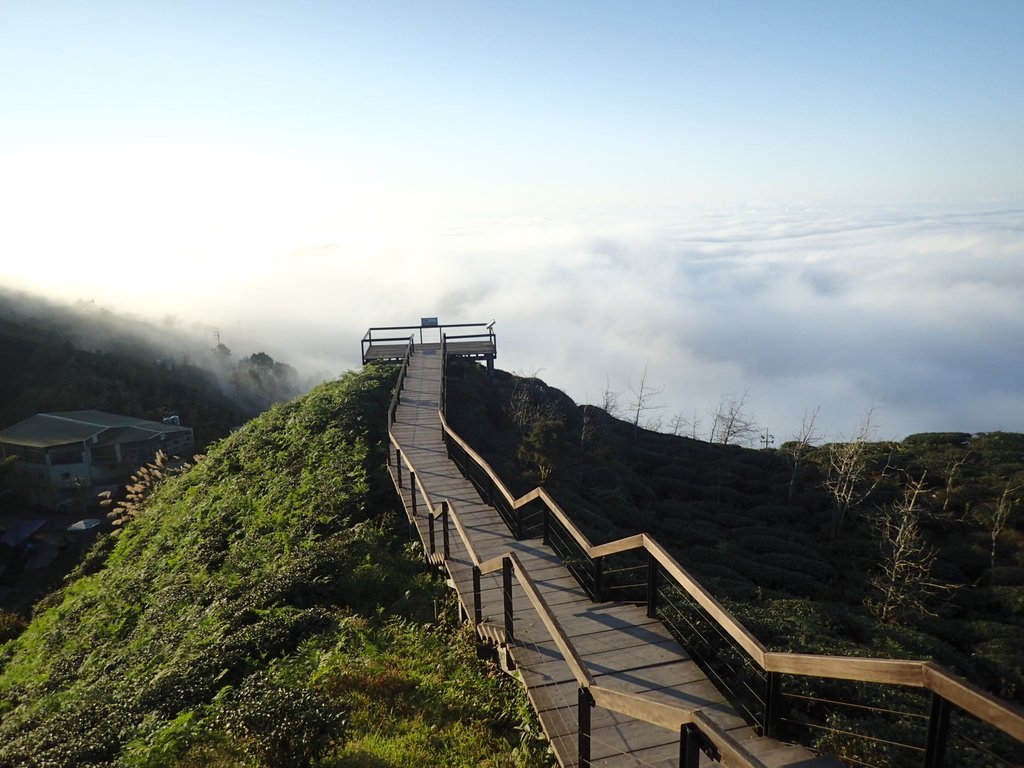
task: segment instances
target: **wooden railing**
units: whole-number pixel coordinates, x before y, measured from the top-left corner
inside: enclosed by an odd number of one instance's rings
[[[724,765],[739,768],[767,768],[764,764],[699,708],[688,708],[659,702],[640,694],[625,693],[596,684],[593,676],[522,562],[514,552],[508,552],[482,562],[452,503],[446,498],[428,513],[428,538],[429,556],[437,555],[435,521],[441,520],[443,558],[446,563],[451,557],[449,526],[453,528],[467,553],[472,569],[473,596],[472,619],[475,626],[482,624],[482,576],[501,571],[502,577],[503,629],[506,642],[515,643],[514,607],[512,584],[515,577],[545,626],[578,684],[577,711],[579,765],[590,766],[590,710],[597,706],[678,732],[680,736],[680,754],[684,756],[682,768],[697,768],[701,749]],[[418,490],[425,504],[429,504],[429,496],[421,484],[414,483],[413,496]],[[403,451],[395,445],[411,476],[415,473]],[[396,477],[399,493],[403,489]]]
[[[372,327],[368,329],[361,340],[361,356],[364,363],[368,362],[368,351],[372,345],[399,345],[408,341],[424,343],[424,331],[438,332],[438,342],[444,338],[446,329],[460,329],[459,335],[448,335],[450,340],[488,342],[492,348],[496,348],[496,340],[492,322],[488,324],[482,323],[468,323]],[[481,329],[474,332],[462,333],[461,329]]]
[[[783,675],[920,689],[932,695],[927,715],[912,715],[928,722],[923,745],[895,744],[878,737],[878,742],[920,753],[924,768],[937,768],[944,765],[953,711],[965,712],[1008,738],[1009,758],[992,752],[989,743],[971,743],[972,754],[986,754],[992,761],[984,764],[1014,766],[1024,752],[1024,713],[931,661],[834,656],[770,651],[652,537],[642,533],[595,546],[541,486],[516,498],[485,460],[452,429],[447,420],[447,360],[445,339],[442,335],[442,369],[439,417],[450,457],[499,512],[517,538],[523,538],[527,529],[523,514],[530,504],[541,506],[540,530],[546,544],[561,531],[563,551],[568,544],[584,558],[588,573],[569,567],[595,600],[602,600],[606,589],[604,559],[630,552],[641,553],[646,560],[645,599],[649,616],[663,618],[679,608],[658,606],[671,589],[683,593],[723,638],[732,643],[763,676],[763,696],[757,713],[755,719],[763,735],[776,735],[782,719]],[[634,701],[625,714],[654,722],[653,718],[689,718],[679,726],[699,729],[692,734],[709,746],[725,735],[704,729],[693,711],[675,715],[644,699],[642,705]],[[393,434],[390,438],[398,456],[399,485],[402,463],[406,465],[432,517],[435,507]],[[605,690],[589,697],[606,705],[627,702],[627,698]],[[791,694],[813,709],[827,699]],[[452,506],[446,501],[437,507],[437,515],[445,514],[444,532]],[[471,553],[472,547],[459,524],[457,531]],[[871,734],[846,734],[855,738],[876,739]],[[578,678],[582,688],[592,689],[592,684]],[[530,577],[515,571],[521,583]],[[757,762],[733,763],[756,766]]]

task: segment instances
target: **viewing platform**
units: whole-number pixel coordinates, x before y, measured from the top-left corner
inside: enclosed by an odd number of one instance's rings
[[[442,324],[435,318],[421,318],[421,325],[370,327],[362,339],[362,364],[377,361],[400,363],[405,359],[411,340],[420,351],[436,354],[442,349],[442,340],[446,342],[447,355],[486,361],[488,373],[493,373],[494,360],[496,356],[496,337],[493,329],[494,323],[472,323]]]

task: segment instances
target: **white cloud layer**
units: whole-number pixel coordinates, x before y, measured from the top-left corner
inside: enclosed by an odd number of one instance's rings
[[[160,317],[169,313],[217,326],[230,347],[260,349],[305,369],[335,373],[359,364],[359,340],[368,326],[409,324],[435,314],[445,322],[497,321],[500,368],[534,372],[580,401],[598,402],[606,382],[627,402],[645,364],[665,406],[659,413],[667,424],[676,413],[701,420],[704,434],[721,397],[747,395],[747,412],[780,443],[798,428],[804,412],[821,406],[820,424],[833,439],[851,433],[871,405],[877,407],[878,437],[899,438],[918,431],[1024,431],[1024,210],[748,209],[635,215],[545,216],[435,223],[429,226],[354,229],[314,246],[274,252],[249,261],[219,259],[208,280],[202,263],[183,259],[171,291],[151,286],[142,298],[129,277],[104,276],[108,290],[60,283],[59,278],[12,274],[15,284]]]

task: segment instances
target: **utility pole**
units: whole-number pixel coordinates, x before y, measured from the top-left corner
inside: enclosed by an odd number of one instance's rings
[[[762,444],[763,448],[767,449],[769,446],[774,444],[774,435],[768,433],[767,426],[764,433],[760,436],[760,440]]]

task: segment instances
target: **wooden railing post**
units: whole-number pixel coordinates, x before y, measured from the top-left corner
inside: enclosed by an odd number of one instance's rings
[[[474,626],[479,625],[482,621],[481,583],[481,575],[479,566],[474,565],[472,571],[473,598],[474,602]]]
[[[593,598],[595,602],[603,602],[603,557],[597,557],[592,559],[593,573]]]
[[[679,760],[680,768],[698,768],[700,755],[699,732],[696,726],[691,723],[689,724],[684,724],[680,726],[680,755]]]
[[[446,561],[450,558],[449,531],[448,521],[449,515],[449,504],[447,500],[442,500],[442,520],[443,542],[443,549],[444,557]]]
[[[514,642],[514,625],[513,608],[512,585],[512,560],[508,557],[504,557],[502,563],[503,599],[504,597],[504,620],[506,639],[508,643]]]
[[[589,768],[591,764],[591,709],[594,705],[593,698],[587,689],[581,686],[578,690],[578,720],[579,726],[578,737],[579,767],[584,768]]]
[[[654,555],[649,553],[647,583],[647,616],[650,618],[656,618],[657,604],[658,576],[658,562]]]
[[[765,684],[765,698],[762,728],[764,737],[775,737],[780,714],[781,698],[781,675],[777,672],[767,672]]]
[[[429,552],[432,556],[436,551],[435,538],[435,519],[433,513],[431,512],[427,514],[428,520],[428,530]]]
[[[523,507],[521,506],[515,510],[516,518],[515,522],[516,524],[515,536],[516,540],[523,540]]]
[[[396,471],[399,489],[403,487],[401,453],[400,449],[396,447]]]
[[[414,471],[410,470],[409,475],[410,475],[411,497],[411,511],[414,518],[417,514],[417,508],[416,477]]]
[[[925,758],[925,768],[939,768],[943,765],[945,751],[949,728],[950,714],[950,704],[946,699],[937,693],[933,692]]]

